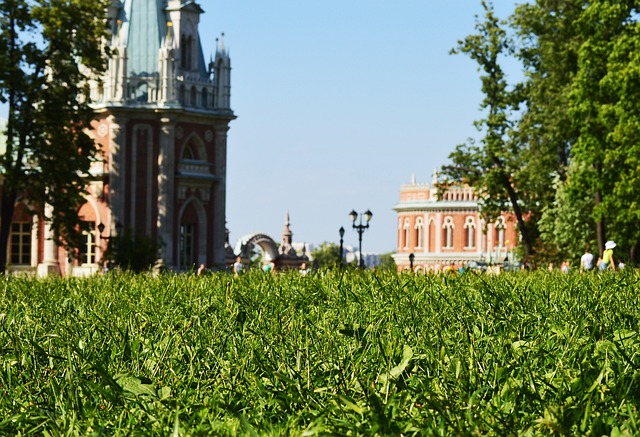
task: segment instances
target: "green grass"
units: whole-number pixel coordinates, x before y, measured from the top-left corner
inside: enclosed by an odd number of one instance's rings
[[[565,275],[540,272],[494,276],[418,276],[387,273],[336,272],[303,277],[294,272],[272,276],[254,271],[238,278],[223,274],[202,277],[175,275],[158,277],[118,275],[88,279],[39,280],[11,277],[1,279],[0,290],[0,434],[11,435],[495,435],[639,435],[640,375],[640,273],[629,270],[597,275]]]

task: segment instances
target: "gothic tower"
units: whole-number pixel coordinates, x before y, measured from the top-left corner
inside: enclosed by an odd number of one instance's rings
[[[236,117],[230,107],[230,58],[222,40],[211,62],[205,62],[198,25],[203,10],[195,0],[112,0],[108,12],[111,31],[108,71],[102,80],[91,84],[96,114],[93,134],[103,150],[103,160],[95,170],[100,182],[95,188],[97,201],[85,207],[84,216],[105,227],[104,236],[114,235],[127,230],[161,240],[163,244],[162,259],[169,269],[183,270],[202,263],[212,268],[225,266],[225,214],[227,135],[229,123]]]

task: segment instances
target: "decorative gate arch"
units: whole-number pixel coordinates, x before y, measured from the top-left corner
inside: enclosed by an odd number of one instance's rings
[[[278,254],[278,247],[274,240],[268,235],[260,233],[254,233],[243,236],[236,244],[234,253],[246,260],[250,257],[250,251],[252,247],[257,246],[263,251],[263,258],[265,262],[276,261]]]

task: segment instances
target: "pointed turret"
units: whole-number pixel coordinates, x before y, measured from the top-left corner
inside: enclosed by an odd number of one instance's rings
[[[285,218],[285,224],[282,236],[282,246],[291,246],[292,242],[292,232],[290,228],[290,223],[289,212],[287,211]]]
[[[224,39],[224,33],[221,34],[221,48],[216,50],[214,69],[215,97],[215,107],[230,110],[230,93],[231,87],[230,78],[231,66],[229,54],[225,48]]]
[[[285,224],[284,229],[282,235],[282,243],[279,249],[279,253],[283,255],[291,256],[295,256],[296,254],[295,250],[292,246],[292,237],[293,235],[290,226],[289,212],[287,211],[285,218]]]
[[[232,115],[230,107],[230,60],[223,44],[208,64],[205,60],[198,28],[203,10],[195,0],[111,0],[107,10],[111,32],[110,48],[112,53],[107,74],[103,79],[104,89],[96,90],[97,100],[107,106],[114,104],[127,107],[154,106],[169,108],[179,107],[201,111],[217,111],[221,108],[226,115]]]

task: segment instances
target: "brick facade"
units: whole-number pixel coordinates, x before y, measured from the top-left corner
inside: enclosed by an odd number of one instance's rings
[[[518,235],[513,216],[505,212],[495,222],[487,223],[479,214],[478,199],[472,187],[464,186],[453,186],[440,195],[434,184],[419,184],[414,179],[411,183],[402,185],[400,192],[400,201],[393,207],[397,214],[397,250],[393,257],[400,271],[410,268],[410,254],[414,255],[413,266],[414,270],[429,271],[437,271],[447,268],[458,268],[473,261],[494,264],[500,264],[513,259],[513,249],[517,243]]]

